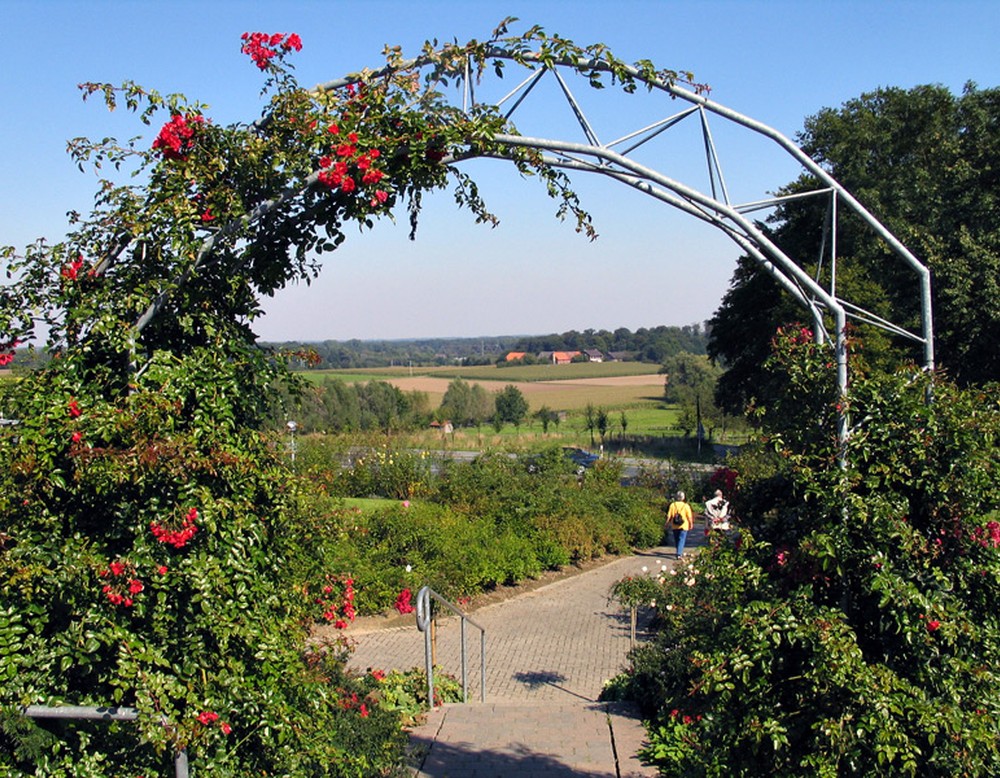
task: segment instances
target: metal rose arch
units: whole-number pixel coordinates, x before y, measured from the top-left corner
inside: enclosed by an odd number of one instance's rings
[[[266,106],[258,122],[219,126],[200,104],[126,84],[83,84],[83,90],[160,127],[155,140],[71,140],[73,160],[98,172],[99,189],[90,214],[70,213],[70,231],[55,245],[40,239],[22,251],[0,246],[6,281],[0,285],[0,366],[19,345],[45,333],[52,360],[6,385],[0,399],[19,413],[16,434],[0,433],[0,560],[11,573],[0,590],[0,630],[11,636],[0,655],[0,706],[72,703],[76,714],[132,720],[142,748],[124,752],[116,732],[106,743],[95,733],[62,751],[52,769],[78,773],[82,750],[131,774],[153,774],[172,753],[177,776],[186,775],[189,748],[205,774],[303,774],[302,765],[336,753],[357,774],[371,774],[370,755],[342,745],[337,716],[368,717],[358,694],[314,694],[325,674],[304,662],[305,628],[315,616],[308,587],[332,580],[313,544],[289,516],[300,510],[298,481],[259,430],[277,383],[288,376],[277,355],[260,348],[252,328],[265,296],[319,272],[320,258],[346,240],[347,225],[366,229],[404,207],[415,229],[424,193],[448,187],[478,221],[495,221],[461,163],[474,158],[500,158],[540,180],[580,232],[595,234],[567,174],[599,173],[718,228],[755,259],[812,314],[818,338],[835,345],[839,393],[848,392],[845,325],[852,316],[923,344],[926,367],[933,368],[929,273],[923,266],[843,188],[781,134],[710,101],[689,76],[616,59],[600,44],[584,47],[535,29],[509,37],[504,22],[487,42],[425,47],[416,61],[388,49],[385,67],[303,90],[283,59],[303,47],[299,35],[246,33],[242,50],[265,75]],[[825,198],[830,209],[821,276],[809,276],[804,258],[788,256],[748,214],[781,205],[780,198],[732,204],[709,121],[718,118],[774,142],[823,186],[799,197]],[[913,334],[840,298],[836,289],[837,225],[846,210],[873,229],[921,281],[923,330]],[[573,94],[566,74],[685,107],[621,135],[605,142]],[[707,187],[668,176],[652,152],[661,140],[697,122],[707,164]],[[528,131],[539,96],[544,121],[565,107],[574,131]],[[508,92],[493,77],[513,63],[527,75]],[[839,442],[848,441],[847,411],[840,411]]]
[[[9,276],[20,280],[0,297],[0,353],[34,337],[37,323],[48,325],[53,350],[81,355],[87,376],[102,370],[101,384],[122,389],[169,356],[188,358],[198,349],[231,348],[252,363],[255,339],[249,325],[261,312],[259,301],[289,283],[316,275],[321,253],[333,250],[347,237],[342,225],[352,221],[366,229],[404,204],[415,230],[424,193],[453,184],[456,199],[480,221],[496,222],[461,163],[474,158],[502,158],[541,180],[559,204],[558,215],[575,217],[577,230],[595,236],[589,217],[571,186],[570,173],[598,173],[720,229],[810,312],[817,340],[834,345],[838,390],[845,397],[848,387],[847,321],[855,318],[921,344],[925,368],[934,367],[930,271],[832,176],[780,132],[711,100],[690,74],[658,69],[645,59],[628,65],[599,44],[582,47],[534,27],[519,36],[508,34],[506,19],[486,42],[425,46],[419,57],[405,60],[398,48],[387,48],[385,65],[303,90],[284,58],[303,47],[298,35],[245,34],[243,50],[267,76],[263,92],[271,95],[259,121],[222,128],[181,95],[161,96],[134,85],[83,84],[84,94],[101,94],[110,107],[123,102],[147,124],[157,111],[171,114],[151,147],[75,139],[69,147],[78,164],[104,169],[132,166],[140,186],[103,180],[97,208],[60,245],[34,245],[23,258],[4,248]],[[839,296],[837,285],[838,229],[845,215],[873,231],[917,281],[922,302],[920,330],[913,332]],[[759,137],[819,185],[786,197],[757,196],[745,203],[732,201],[713,125]],[[819,257],[790,256],[752,215],[781,207],[790,197],[822,200],[827,212]],[[570,87],[571,75],[585,78],[585,87],[617,86],[631,103],[613,114],[618,123],[639,115],[638,92],[644,93],[652,118],[608,140]],[[684,151],[683,161],[705,157],[696,182],[657,152],[693,127],[694,148]],[[848,420],[842,413],[837,433],[842,444],[848,439]],[[510,89],[502,77],[509,69],[522,75]]]
[[[706,88],[689,82],[690,89],[679,85],[676,73],[661,74],[646,67],[611,64],[600,58],[576,57],[490,46],[485,55],[497,62],[515,62],[528,70],[522,81],[488,106],[501,114],[509,126],[523,115],[540,84],[546,79],[554,81],[567,109],[566,137],[577,136],[578,140],[534,136],[524,131],[497,133],[493,139],[503,147],[540,151],[545,164],[567,171],[601,174],[718,228],[766,270],[812,316],[817,340],[832,343],[836,357],[837,385],[843,397],[848,389],[847,321],[853,318],[920,344],[925,370],[934,369],[933,327],[930,270],[841,184],[783,133],[708,98]],[[845,211],[857,217],[883,241],[895,258],[914,275],[920,291],[921,328],[914,332],[837,295],[837,228]],[[732,202],[712,129],[712,121],[726,123],[769,141],[821,184],[815,189],[786,196],[768,196],[749,202]],[[602,140],[596,126],[573,93],[565,75],[587,76],[592,87],[604,72],[633,79],[630,87],[639,84],[662,98],[670,113],[611,140]],[[820,257],[811,257],[818,268],[812,276],[803,268],[806,258],[787,255],[748,214],[771,210],[790,199],[815,198],[825,203],[826,217]],[[639,158],[639,151],[649,151],[665,134],[685,123],[697,122],[702,148],[691,149],[692,156],[704,156],[704,185],[682,182]],[[454,93],[464,113],[482,109],[483,79],[490,71],[477,70],[471,56],[457,76]],[[349,76],[317,86],[316,91],[342,90],[360,82],[359,76]],[[441,58],[442,50],[431,55],[397,64],[402,69],[427,67]],[[475,149],[456,150],[440,161],[452,165],[479,155]],[[843,445],[849,433],[846,412],[840,416],[838,437]]]

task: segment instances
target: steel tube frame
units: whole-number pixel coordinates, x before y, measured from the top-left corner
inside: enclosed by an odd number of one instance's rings
[[[108,721],[136,721],[139,717],[139,711],[131,707],[109,706],[78,706],[74,705],[56,706],[30,705],[22,708],[22,714],[28,717],[38,719],[91,720]],[[180,749],[175,754],[175,778],[188,778],[189,774],[188,756],[185,749]]]
[[[921,323],[925,370],[934,370],[933,321],[930,271],[906,247],[847,190],[792,141],[776,129],[673,83],[660,79],[647,79],[636,67],[624,66],[623,70],[638,81],[731,121],[773,141],[813,175],[836,192],[836,196],[881,237],[897,256],[901,257],[918,276],[921,298]],[[515,61],[520,60],[543,67],[548,67],[535,52],[522,52],[515,56],[498,45],[489,50],[490,57]],[[610,72],[611,68],[604,62],[579,58],[558,58],[553,68],[563,66]]]
[[[847,394],[848,374],[846,340],[846,310],[837,299],[818,284],[748,219],[732,207],[707,196],[629,158],[607,149],[571,142],[533,138],[517,135],[498,135],[494,138],[501,144],[596,157],[608,163],[613,163],[636,179],[635,187],[644,192],[643,182],[653,182],[680,195],[682,199],[701,206],[732,223],[733,229],[726,232],[731,235],[742,233],[746,240],[760,248],[787,276],[820,300],[835,319],[834,341],[837,389],[842,398]],[[839,413],[837,436],[842,450],[846,443],[849,426],[846,411]],[[808,305],[819,325],[822,319],[812,303]],[[607,170],[602,166],[583,168],[607,175]],[[817,336],[823,330],[817,326]]]
[[[466,622],[480,630],[480,702],[486,702],[486,646],[485,642],[486,630],[467,615],[428,586],[424,586],[418,592],[416,599],[416,618],[418,630],[424,633],[425,651],[425,665],[429,705],[433,708],[434,693],[432,647],[431,633],[433,621],[432,598],[450,610],[460,618],[461,663],[463,702],[468,702],[467,642],[466,637]]]

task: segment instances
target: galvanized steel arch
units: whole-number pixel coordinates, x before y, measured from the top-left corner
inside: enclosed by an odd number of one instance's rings
[[[612,71],[608,65],[597,60],[542,58],[539,54],[491,47],[488,56],[492,59],[512,61],[530,68],[524,80],[494,104],[510,120],[544,76],[555,78],[584,136],[584,143],[510,133],[494,137],[502,145],[539,150],[548,164],[566,170],[599,174],[620,182],[718,228],[752,257],[790,294],[811,313],[818,339],[832,342],[835,353],[838,389],[846,396],[848,388],[848,365],[845,326],[851,317],[921,344],[925,370],[934,368],[933,324],[930,271],[838,181],[781,132],[712,100],[703,94],[661,77],[648,78],[638,67],[624,68],[635,81],[671,99],[685,102],[686,108],[608,143],[601,143],[592,123],[572,93],[562,72]],[[709,123],[710,115],[768,139],[822,184],[815,191],[799,193],[793,197],[827,197],[828,217],[821,244],[830,264],[828,289],[807,273],[794,257],[789,257],[745,214],[773,207],[790,198],[770,197],[742,204],[732,204]],[[837,225],[841,209],[848,211],[865,223],[915,276],[920,290],[921,330],[914,332],[839,297],[836,289]],[[709,192],[702,192],[631,158],[630,153],[691,116],[700,119],[710,183]],[[470,111],[476,104],[476,80],[467,66],[459,91],[463,110]],[[318,86],[317,90],[336,89],[359,79],[349,77]],[[841,416],[837,437],[845,444],[849,431],[846,415]],[[404,67],[431,65],[429,57],[405,62]],[[827,330],[823,313],[832,317],[833,333]],[[468,157],[446,158],[445,163],[456,163]]]

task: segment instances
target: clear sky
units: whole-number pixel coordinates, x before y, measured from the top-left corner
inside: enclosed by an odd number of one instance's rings
[[[518,16],[515,32],[534,24],[583,44],[602,42],[625,61],[649,59],[661,67],[689,70],[712,87],[712,99],[794,137],[805,117],[881,86],[945,85],[957,93],[969,79],[982,87],[1000,86],[1000,3],[995,0],[918,2],[782,0],[657,0],[543,0],[499,2],[415,0],[216,1],[210,0],[0,0],[4,63],[0,79],[0,244],[22,247],[41,235],[57,241],[69,209],[88,211],[94,188],[93,173],[79,173],[64,152],[67,138],[155,134],[121,111],[111,115],[96,101],[83,104],[75,85],[82,81],[134,82],[208,103],[216,122],[251,121],[260,114],[260,73],[239,51],[243,31],[299,32],[305,48],[293,58],[300,84],[308,87],[381,62],[383,45],[398,45],[413,55],[425,40],[485,39],[504,16]],[[342,248],[326,258],[323,273],[312,285],[289,288],[270,301],[256,331],[266,340],[366,339],[523,334],[690,324],[710,318],[726,289],[739,251],[719,233],[608,180],[585,175],[574,180],[601,236],[593,244],[554,218],[555,207],[535,181],[523,181],[508,166],[478,161],[468,171],[482,177],[484,195],[502,221],[497,229],[474,225],[445,192],[431,198],[415,243],[407,240],[406,214],[365,234],[351,234]],[[795,177],[799,170],[761,147],[747,134],[713,128],[734,202],[757,200]],[[631,100],[589,90],[579,79],[570,86],[585,105],[603,141],[678,110],[670,101]],[[696,184],[698,146],[666,146],[655,165],[661,173]],[[572,123],[554,123],[519,127],[524,134],[550,136],[564,126],[563,139],[581,140]]]

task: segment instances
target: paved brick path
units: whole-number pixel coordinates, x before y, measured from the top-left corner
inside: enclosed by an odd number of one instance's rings
[[[621,672],[630,644],[628,615],[606,599],[612,583],[624,576],[675,564],[671,548],[660,548],[623,558],[477,610],[470,616],[487,630],[486,704],[478,703],[480,684],[478,631],[467,627],[469,642],[469,698],[472,704],[442,706],[431,713],[426,723],[411,732],[411,745],[422,764],[415,774],[424,778],[466,778],[488,776],[544,776],[552,778],[575,776],[652,776],[657,772],[640,764],[634,755],[645,737],[642,725],[626,706],[614,706],[596,701],[604,682]],[[349,634],[358,642],[350,666],[362,670],[369,667],[406,669],[424,666],[424,638],[414,625]],[[459,620],[447,619],[438,623],[436,665],[460,677]]]

